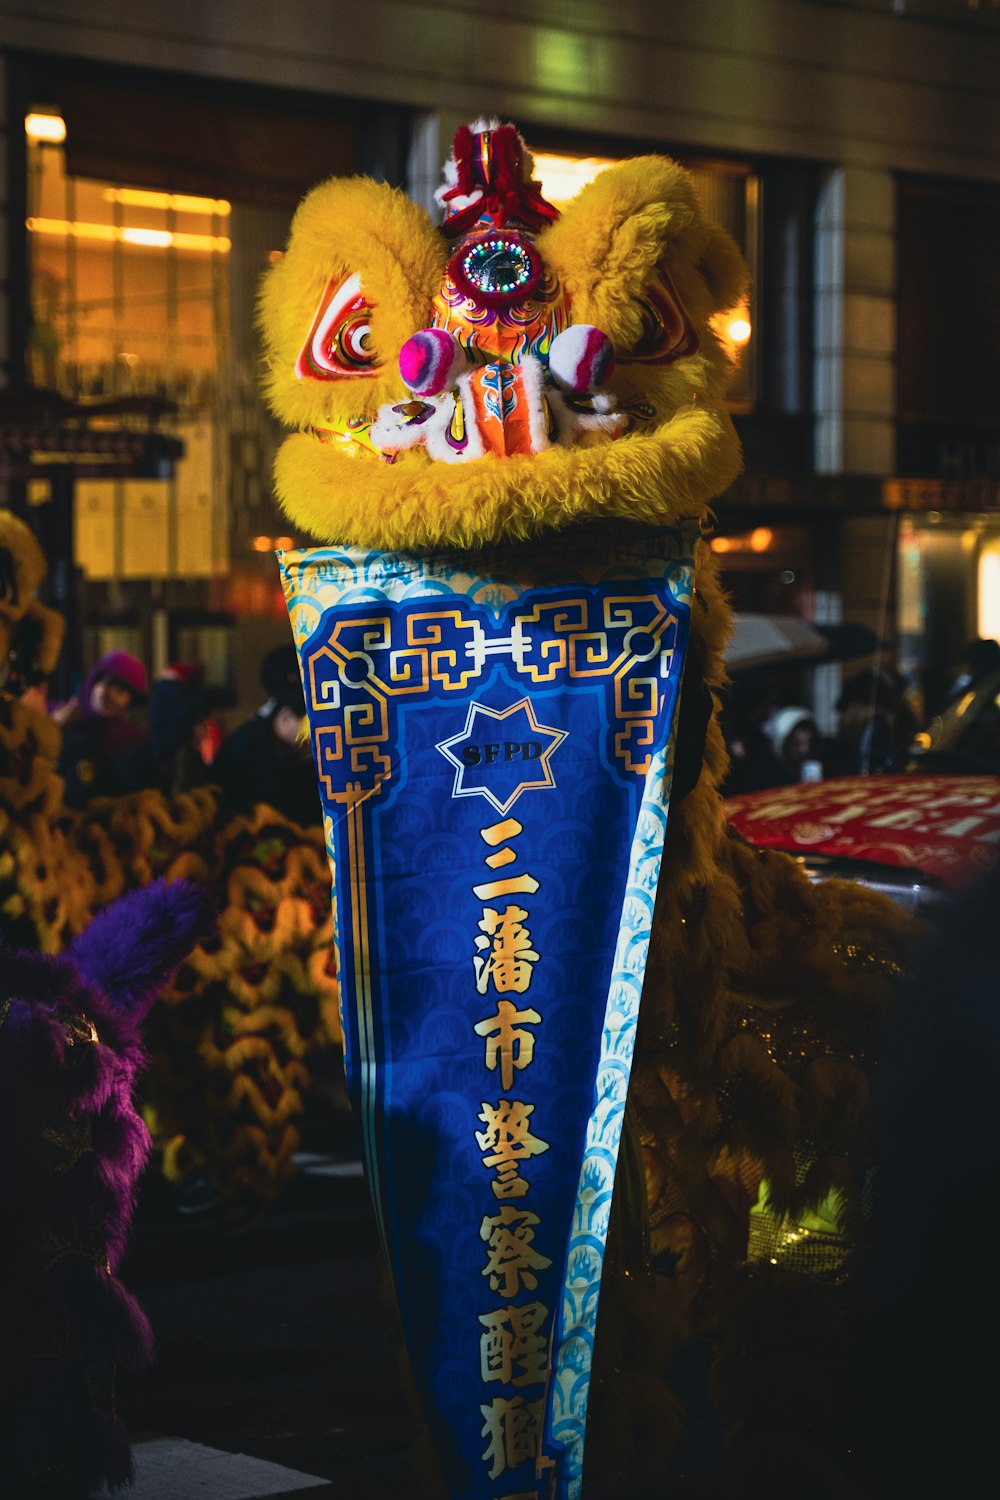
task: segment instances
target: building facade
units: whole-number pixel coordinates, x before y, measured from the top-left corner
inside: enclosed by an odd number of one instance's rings
[[[196,654],[242,708],[257,697],[254,662],[285,628],[269,550],[286,531],[269,493],[275,433],[258,400],[253,305],[259,273],[283,244],[294,202],[322,176],[360,171],[401,184],[429,208],[455,128],[483,113],[513,119],[545,165],[546,190],[620,156],[661,150],[691,165],[707,208],[740,238],[755,273],[751,307],[733,312],[746,325],[733,407],[746,450],[745,474],[719,502],[717,546],[738,605],[871,625],[934,704],[974,634],[1000,635],[1000,7],[957,0],[707,0],[702,5],[508,0],[501,15],[453,0],[374,0],[362,10],[327,0],[219,0],[212,6],[113,0],[0,1],[6,143],[0,229],[0,364],[8,390],[43,387],[79,404],[117,403],[117,424],[152,423],[184,453],[158,470],[112,473],[76,462],[70,486],[53,484],[44,466],[7,470],[8,496],[72,553],[82,623],[79,664],[112,642],[138,648],[154,666]]]

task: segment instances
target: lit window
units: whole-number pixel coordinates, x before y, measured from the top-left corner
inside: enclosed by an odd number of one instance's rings
[[[228,346],[228,275],[230,204],[222,199],[161,192],[67,176],[63,146],[66,126],[56,113],[39,109],[25,119],[28,177],[28,237],[32,319],[29,358],[32,383],[76,399],[129,396],[165,397],[176,405],[177,415],[159,425],[183,441],[185,452],[170,479],[84,479],[76,483],[76,560],[88,579],[206,578],[226,571],[229,550],[225,468],[230,446],[219,382],[219,350]]]

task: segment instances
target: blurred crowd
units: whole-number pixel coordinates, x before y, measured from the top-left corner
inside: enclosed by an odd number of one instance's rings
[[[236,814],[265,802],[302,827],[321,823],[322,816],[306,728],[305,704],[295,647],[290,642],[269,652],[259,666],[263,701],[249,717],[226,732],[200,663],[175,662],[158,672],[151,682],[143,662],[126,651],[110,650],[91,667],[73,698],[48,704],[43,689],[30,692],[34,706],[46,710],[63,729],[58,770],[65,780],[67,805],[80,809],[93,799],[153,788],[171,796],[196,786],[217,785],[225,805]],[[722,724],[731,761],[724,796],[843,776],[864,775],[888,768],[912,741],[924,722],[921,703],[896,667],[882,660],[846,673],[835,706],[836,732],[823,734],[814,711],[799,700],[798,681],[785,671],[762,667],[735,673],[723,705]],[[945,706],[1000,669],[1000,641],[978,638],[970,642],[957,668]]]
[[[262,703],[247,719],[226,733],[200,663],[174,662],[150,679],[143,661],[124,650],[111,650],[94,663],[73,698],[50,704],[36,690],[34,707],[45,707],[63,731],[58,770],[65,780],[65,801],[77,810],[93,799],[153,788],[169,796],[200,786],[218,786],[223,802],[235,814],[265,802],[304,828],[321,821],[321,811],[306,731],[305,702],[294,645],[288,643],[272,650],[260,664]]]
[[[723,705],[722,722],[731,764],[723,792],[727,796],[834,777],[865,775],[889,768],[896,757],[908,747],[924,722],[921,702],[896,667],[883,661],[847,673],[835,704],[836,732],[822,734],[815,712],[800,702],[788,701],[788,673],[760,668],[735,675]],[[978,638],[969,643],[947,695],[942,710],[1000,667],[1000,641]]]

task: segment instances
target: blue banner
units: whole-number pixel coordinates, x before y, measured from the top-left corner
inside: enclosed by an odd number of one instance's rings
[[[695,531],[603,526],[481,554],[412,555],[329,548],[278,554],[300,661],[331,856],[348,1080],[376,1213],[413,1365],[450,1494],[457,1500],[574,1500],[580,1493],[591,1356],[613,1183],[668,806],[671,735],[688,631]]]

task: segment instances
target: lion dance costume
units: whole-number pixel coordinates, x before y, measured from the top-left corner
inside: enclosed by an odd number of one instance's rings
[[[238,817],[227,813],[215,788],[201,787],[170,797],[153,790],[91,801],[81,812],[67,807],[56,768],[61,733],[43,709],[35,708],[30,692],[51,673],[59,654],[63,620],[34,596],[47,566],[29,526],[9,512],[0,512],[0,934],[9,944],[58,954],[109,901],[161,878],[191,880],[209,892],[218,919],[214,930],[195,945],[146,1023],[150,1062],[143,1089],[146,1118],[163,1144],[162,1160],[167,1176],[180,1182],[198,1171],[208,1177],[224,1200],[246,1199],[253,1206],[270,1205],[290,1176],[310,1077],[309,1058],[319,1049],[339,1045],[338,993],[333,961],[328,875],[321,838],[263,804]]]
[[[711,502],[739,472],[739,444],[723,401],[730,365],[713,323],[746,292],[746,267],[728,234],[704,218],[684,170],[664,157],[631,159],[604,171],[560,214],[543,198],[515,127],[486,121],[458,131],[440,197],[441,226],[397,190],[363,179],[326,181],[306,196],[260,297],[270,404],[292,431],[276,459],[276,489],[286,513],[321,545],[278,556],[302,666],[335,885],[350,1091],[411,1358],[449,1495],[497,1500],[647,1492],[757,1496],[804,1482],[821,1495],[863,1495],[870,1480],[853,1342],[863,1321],[855,1267],[870,1238],[870,1086],[883,1016],[898,978],[907,920],[890,904],[847,882],[812,886],[788,857],[758,851],[728,831],[719,791],[726,759],[717,716],[729,615],[707,539]]]

